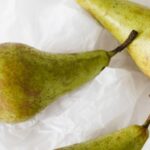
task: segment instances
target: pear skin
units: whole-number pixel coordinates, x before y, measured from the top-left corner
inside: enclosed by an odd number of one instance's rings
[[[126,128],[120,130],[109,135],[107,135],[103,137],[99,137],[95,139],[83,143],[72,145],[67,147],[55,149],[58,150],[141,150],[147,140],[149,136],[148,128],[150,124],[150,115],[149,117],[145,123],[145,124],[141,126],[137,125],[130,126]]]
[[[78,3],[83,7],[89,11],[101,24],[107,29],[121,42],[126,38],[132,29],[134,29],[139,32],[139,36],[138,37],[128,48],[129,53],[137,65],[144,73],[145,74],[150,77],[150,9],[141,5],[135,3],[127,0],[77,0]]]
[[[24,44],[12,43],[5,43],[0,45],[0,121],[11,123],[24,121],[32,117],[47,106],[54,101],[60,96],[79,87],[95,77],[107,66],[109,65],[110,60],[114,55],[122,50],[127,46],[134,40],[137,35],[137,31],[132,31],[129,37],[123,44],[112,51],[97,50],[90,52],[77,53],[69,54],[52,54],[40,51],[34,48]]]

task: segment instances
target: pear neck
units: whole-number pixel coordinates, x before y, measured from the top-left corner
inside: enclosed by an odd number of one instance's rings
[[[149,128],[150,124],[150,114],[148,118],[142,126],[147,129]]]
[[[133,30],[132,30],[127,39],[126,39],[124,43],[123,43],[115,49],[109,52],[108,53],[108,54],[110,58],[117,54],[118,53],[122,51],[131,44],[136,37],[137,37],[138,33],[137,31]]]

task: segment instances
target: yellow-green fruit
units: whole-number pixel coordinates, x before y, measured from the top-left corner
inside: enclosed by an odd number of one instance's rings
[[[138,37],[129,47],[129,52],[133,59],[139,67],[144,73],[150,77],[150,9],[140,5],[127,0],[77,0],[79,4],[89,11],[102,25],[106,28],[121,42],[123,41],[132,29],[134,29],[139,32],[139,36]]]
[[[82,85],[92,79],[97,75],[109,64],[111,57],[120,51],[133,41],[132,40],[136,37],[137,33],[136,31],[133,31],[126,42],[115,50],[109,52],[102,50],[95,50],[97,51],[69,54],[52,54],[44,52],[39,51],[29,46],[23,44],[11,43],[5,43],[0,45],[0,121],[9,122],[18,122],[26,120],[30,118],[49,104],[53,102],[56,98]]]
[[[59,150],[141,150],[143,146],[148,138],[149,134],[148,131],[148,127],[150,124],[150,115],[145,124],[141,126],[138,125],[130,126],[127,128],[122,129],[116,132],[109,135],[103,137],[99,137],[97,138],[83,143],[77,144],[70,146],[62,148],[56,149]]]

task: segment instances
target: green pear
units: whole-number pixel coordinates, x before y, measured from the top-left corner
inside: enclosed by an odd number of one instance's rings
[[[87,52],[67,54],[53,54],[40,51],[27,45],[16,43],[5,43],[0,45],[0,121],[11,123],[24,121],[30,118],[43,109],[49,104],[53,102],[57,98],[62,95],[79,87],[85,83],[92,79],[102,71],[109,63],[112,56],[121,51],[132,42],[137,35],[137,32],[133,30],[127,40],[123,44],[112,51],[96,50],[91,52]]]
[[[77,0],[78,3],[83,7],[89,11],[101,24],[107,29],[121,42],[125,39],[131,30],[134,29],[139,32],[139,36],[138,37],[128,48],[129,53],[137,65],[144,73],[145,74],[150,77],[150,9],[147,8],[143,6],[127,0]]]
[[[130,126],[126,128],[120,130],[109,135],[107,135],[103,137],[99,137],[95,139],[91,140],[88,141],[83,143],[77,144],[62,148],[58,148],[57,150],[141,150],[143,146],[147,140],[149,136],[148,128],[150,124],[150,116],[149,116],[145,123],[141,126],[137,125]]]

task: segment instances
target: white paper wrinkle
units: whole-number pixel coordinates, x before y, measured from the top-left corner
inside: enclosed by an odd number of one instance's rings
[[[126,50],[125,51],[117,55],[113,58],[109,67],[108,67],[94,79],[85,85],[72,92],[61,97],[51,105],[32,119],[26,122],[13,125],[1,123],[0,126],[0,150],[53,150],[54,148],[84,141],[101,135],[101,136],[132,124],[142,124],[150,112],[149,110],[150,106],[150,80],[145,76],[139,70],[129,55]],[[102,49],[111,50],[117,47],[119,44],[111,34],[100,26],[97,21],[77,4],[74,0],[43,0],[0,0],[0,42],[21,42],[35,47],[44,51],[55,53],[68,53],[86,51],[90,51],[96,49]],[[147,0],[133,0],[136,2],[150,6],[150,2]],[[150,140],[148,140],[143,150],[150,150]]]

